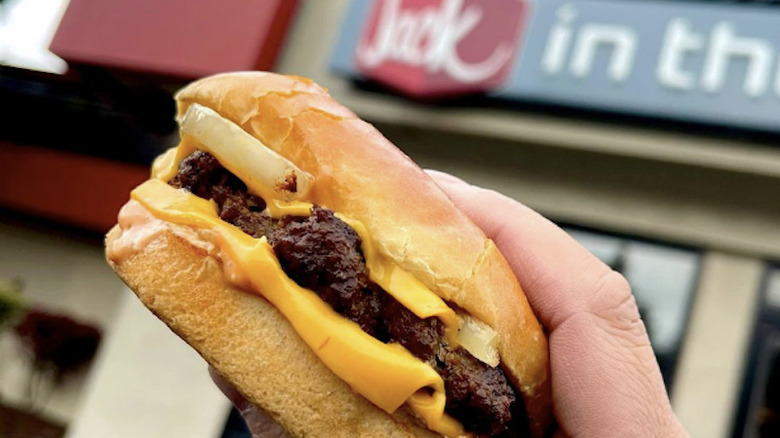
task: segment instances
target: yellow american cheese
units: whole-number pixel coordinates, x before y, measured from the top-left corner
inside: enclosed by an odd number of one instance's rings
[[[466,435],[460,423],[443,412],[446,400],[443,380],[434,369],[414,356],[399,344],[385,344],[368,335],[355,323],[337,314],[313,292],[300,287],[283,272],[273,251],[265,238],[255,239],[219,218],[215,204],[184,191],[175,189],[164,182],[173,177],[180,161],[194,150],[194,146],[183,144],[160,157],[153,166],[153,178],[135,189],[131,196],[156,216],[170,222],[212,231],[217,246],[222,251],[223,265],[230,265],[252,288],[271,302],[290,322],[296,331],[323,363],[357,392],[389,414],[405,403],[424,419],[430,429],[451,437]],[[460,322],[454,311],[441,299],[412,275],[378,253],[363,223],[338,215],[360,235],[370,278],[420,318],[437,317],[445,324],[448,339],[454,343]],[[269,213],[276,218],[285,215],[305,216],[310,214],[311,204],[303,202],[289,202],[266,198]]]
[[[177,174],[179,165],[184,158],[193,153],[196,149],[195,145],[184,138],[179,146],[169,149],[164,153],[156,158],[153,164],[151,173],[153,178],[159,179],[166,182],[173,178]]]
[[[369,273],[370,278],[402,304],[420,318],[437,317],[444,323],[448,340],[452,345],[457,345],[457,338],[460,320],[456,314],[439,296],[435,294],[410,273],[406,271],[390,260],[380,255],[373,242],[366,228],[361,222],[347,218],[342,215],[337,215],[356,231],[362,242],[361,246]]]
[[[361,246],[366,262],[371,280],[375,282],[407,308],[420,318],[437,317],[444,323],[448,340],[453,344],[457,344],[457,333],[460,326],[460,320],[454,311],[437,295],[416,279],[413,275],[379,253],[365,226],[359,221],[337,214],[339,218],[343,220],[355,230],[361,239]],[[179,147],[170,149],[155,161],[152,172],[152,177],[168,182],[177,172],[180,161],[195,150],[195,146],[185,140]],[[248,186],[250,191],[263,197],[267,204],[268,212],[272,217],[293,216],[309,216],[312,207],[311,203],[296,201],[283,201],[269,197],[267,193],[261,193],[255,188]],[[250,180],[249,176],[241,174],[240,169],[234,168],[233,173],[244,182]]]

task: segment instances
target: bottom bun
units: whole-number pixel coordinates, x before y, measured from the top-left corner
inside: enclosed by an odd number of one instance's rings
[[[292,436],[323,437],[434,437],[438,435],[421,426],[408,410],[400,409],[390,416],[354,392],[325,366],[299,337],[283,316],[263,298],[232,287],[223,274],[219,262],[204,249],[194,246],[171,227],[155,234],[143,247],[123,257],[108,259],[111,266],[147,307],[193,348],[249,401],[263,410]],[[123,232],[117,225],[106,236],[106,247],[111,248]]]

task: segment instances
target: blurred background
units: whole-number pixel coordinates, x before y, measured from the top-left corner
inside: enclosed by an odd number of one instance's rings
[[[424,167],[442,169],[515,198],[555,220],[595,254],[629,279],[650,335],[675,410],[693,437],[780,437],[780,76],[780,9],[774,1],[538,0],[134,0],[1,0],[0,5],[0,437],[244,437],[246,429],[208,377],[205,363],[141,306],[104,263],[101,241],[131,189],[146,178],[152,158],[178,141],[172,94],[190,80],[224,70],[271,70],[313,78],[354,111],[371,122]]]

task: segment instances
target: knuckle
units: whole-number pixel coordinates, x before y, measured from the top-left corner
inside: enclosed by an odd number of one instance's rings
[[[604,304],[598,309],[594,309],[593,314],[599,318],[615,336],[627,343],[631,347],[646,347],[650,345],[645,326],[641,318],[635,298],[631,291],[630,285],[626,278],[618,272],[611,270],[603,276],[599,292],[604,299],[600,301]]]

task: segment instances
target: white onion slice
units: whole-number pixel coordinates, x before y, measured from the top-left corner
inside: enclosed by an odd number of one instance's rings
[[[500,360],[496,347],[497,338],[497,332],[487,325],[474,319],[469,316],[461,315],[462,323],[458,333],[458,340],[461,346],[471,353],[475,358],[492,367],[496,367],[499,364]]]
[[[238,176],[248,187],[253,192],[259,195],[272,196],[286,200],[299,199],[307,192],[313,181],[313,176],[301,170],[294,164],[271,149],[237,125],[211,109],[198,104],[191,104],[180,121],[181,133],[190,137],[200,144],[199,148],[214,155],[227,169]]]

